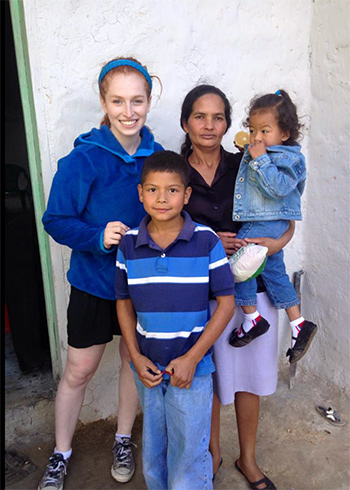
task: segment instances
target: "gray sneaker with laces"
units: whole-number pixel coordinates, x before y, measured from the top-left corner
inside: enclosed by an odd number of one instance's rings
[[[64,477],[67,473],[67,469],[68,461],[63,458],[62,454],[58,453],[52,455],[49,459],[50,462],[47,466],[38,487],[38,490],[62,490],[63,488]]]
[[[111,468],[111,474],[114,479],[119,482],[124,483],[128,482],[132,477],[134,473],[135,469],[134,457],[132,451],[131,446],[137,447],[131,440],[130,438],[125,437],[115,441],[112,449],[113,455],[113,464]]]

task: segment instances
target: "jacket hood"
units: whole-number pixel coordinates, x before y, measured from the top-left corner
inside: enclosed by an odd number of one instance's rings
[[[90,145],[99,147],[123,159],[127,163],[134,163],[136,157],[146,157],[154,153],[154,139],[153,135],[147,127],[143,127],[140,132],[141,142],[135,154],[131,156],[126,151],[119,142],[108,127],[107,125],[102,125],[100,129],[94,128],[89,132],[81,134],[74,142],[74,146],[75,148],[82,145]]]

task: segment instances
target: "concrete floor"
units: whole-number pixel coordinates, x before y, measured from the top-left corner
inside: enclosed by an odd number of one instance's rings
[[[294,388],[290,390],[288,384],[288,366],[284,363],[280,370],[280,378],[276,395],[262,398],[259,431],[257,445],[257,457],[263,472],[269,476],[279,490],[350,490],[350,423],[343,427],[334,427],[320,416],[314,409],[315,404],[331,405],[336,408],[345,420],[349,420],[349,401],[345,394],[319,379],[303,372],[300,362]],[[141,470],[141,439],[142,415],[136,421],[133,437],[138,447],[135,452],[137,468],[134,478],[128,484],[119,484],[110,477],[111,453],[115,424],[113,420],[101,421],[78,428],[73,444],[74,452],[69,465],[68,474],[65,481],[65,490],[86,490],[109,489],[142,490],[146,489]],[[234,462],[238,455],[237,433],[233,406],[225,406],[222,412],[222,454],[224,462],[215,480],[215,490],[236,490],[248,488],[246,481],[234,468]],[[27,462],[25,466],[33,470],[16,483],[8,483],[4,488],[27,490],[36,489],[53,447],[53,440],[42,440],[38,439],[27,445],[13,443],[8,449],[14,450],[18,455],[22,455]]]

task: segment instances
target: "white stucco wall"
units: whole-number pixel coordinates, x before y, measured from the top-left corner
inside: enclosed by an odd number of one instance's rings
[[[183,138],[179,122],[180,107],[185,94],[198,83],[211,83],[222,89],[230,99],[233,109],[233,124],[223,142],[227,150],[233,150],[232,141],[235,133],[241,129],[246,107],[253,95],[285,88],[297,104],[306,126],[302,149],[311,163],[311,152],[320,158],[328,145],[319,143],[327,131],[331,142],[341,131],[340,116],[327,108],[332,106],[313,76],[322,76],[325,89],[330,82],[344,120],[345,107],[336,85],[342,77],[338,70],[333,81],[322,73],[324,61],[323,42],[329,34],[327,27],[320,29],[319,21],[326,25],[328,13],[321,5],[335,3],[307,0],[244,0],[190,0],[161,1],[157,0],[61,0],[24,0],[42,159],[44,185],[47,197],[58,159],[68,153],[76,136],[98,124],[102,116],[96,86],[96,82],[101,65],[117,55],[134,55],[162,80],[163,92],[159,99],[160,88],[156,83],[148,124],[154,132],[157,140],[167,148],[178,151]],[[332,151],[332,162],[323,178],[316,157],[309,166],[309,183],[304,199],[305,221],[298,224],[295,237],[286,250],[286,260],[289,273],[302,268],[306,270],[307,286],[303,289],[305,308],[310,296],[315,307],[309,313],[323,324],[323,316],[316,314],[318,302],[324,311],[335,305],[328,300],[327,287],[332,288],[330,274],[322,273],[322,296],[318,296],[320,278],[317,274],[324,252],[328,256],[332,240],[319,244],[324,233],[318,215],[320,208],[327,208],[327,216],[322,222],[327,228],[334,214],[335,200],[323,202],[329,176],[338,164]],[[101,366],[88,391],[82,414],[83,422],[116,414],[117,384],[117,340],[108,347]],[[68,249],[53,245],[53,263],[63,357],[65,357],[65,310],[67,302],[67,289],[64,276],[69,256]],[[318,113],[317,122],[323,110],[335,124],[321,124],[312,128],[314,140],[311,146],[308,127],[313,119],[313,112]],[[331,231],[338,236],[337,246],[344,237],[339,222],[347,218],[345,206],[337,203],[337,221]],[[344,164],[339,162],[338,180],[334,184],[335,190],[340,188],[345,201],[347,191],[341,174],[345,173]],[[343,43],[347,33],[345,27],[328,46],[329,55]],[[317,340],[316,357],[327,352],[329,339],[322,333]],[[342,291],[349,284],[342,267],[338,265],[337,287]],[[341,354],[333,370],[342,371],[345,361],[345,349],[341,347]],[[281,338],[281,351],[285,348],[287,327]],[[332,60],[327,60],[328,71],[336,67]],[[341,23],[345,1],[336,19]],[[322,163],[331,160],[322,156]],[[345,148],[340,155],[347,157]],[[316,251],[311,258],[310,250]]]
[[[350,380],[349,344],[350,286],[350,187],[349,170],[350,144],[349,140],[350,120],[350,3],[346,0],[316,1],[311,27],[311,115],[309,171],[310,177],[307,189],[307,212],[305,217],[303,239],[304,267],[306,271],[305,292],[305,314],[310,318],[314,318],[321,328],[314,345],[304,362],[306,368],[312,369],[331,380],[337,385],[349,388]]]

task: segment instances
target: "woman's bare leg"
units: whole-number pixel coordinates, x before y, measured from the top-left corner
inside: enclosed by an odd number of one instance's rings
[[[255,457],[257,429],[258,427],[260,401],[259,396],[246,392],[237,392],[235,396],[235,406],[240,449],[239,466],[249,481],[254,482],[260,480],[264,476],[257,465]],[[262,489],[267,488],[264,483],[256,488]]]
[[[221,458],[220,439],[220,403],[218,398],[214,393],[213,399],[213,403],[211,423],[211,432],[209,448],[213,461],[213,475],[217,472]]]
[[[68,346],[67,361],[66,367],[62,378],[59,384],[55,404],[55,419],[56,447],[58,451],[66,452],[70,450],[72,440],[83,402],[86,388],[98,367],[105,348],[105,344],[101,345],[96,345],[88,348],[78,349]]]
[[[119,346],[119,350],[121,359],[121,366],[119,378],[118,412],[117,417],[117,433],[126,435],[131,434],[132,429],[139,406],[139,400],[137,390],[134,382],[133,373],[130,364],[130,356],[125,342],[122,336]]]

